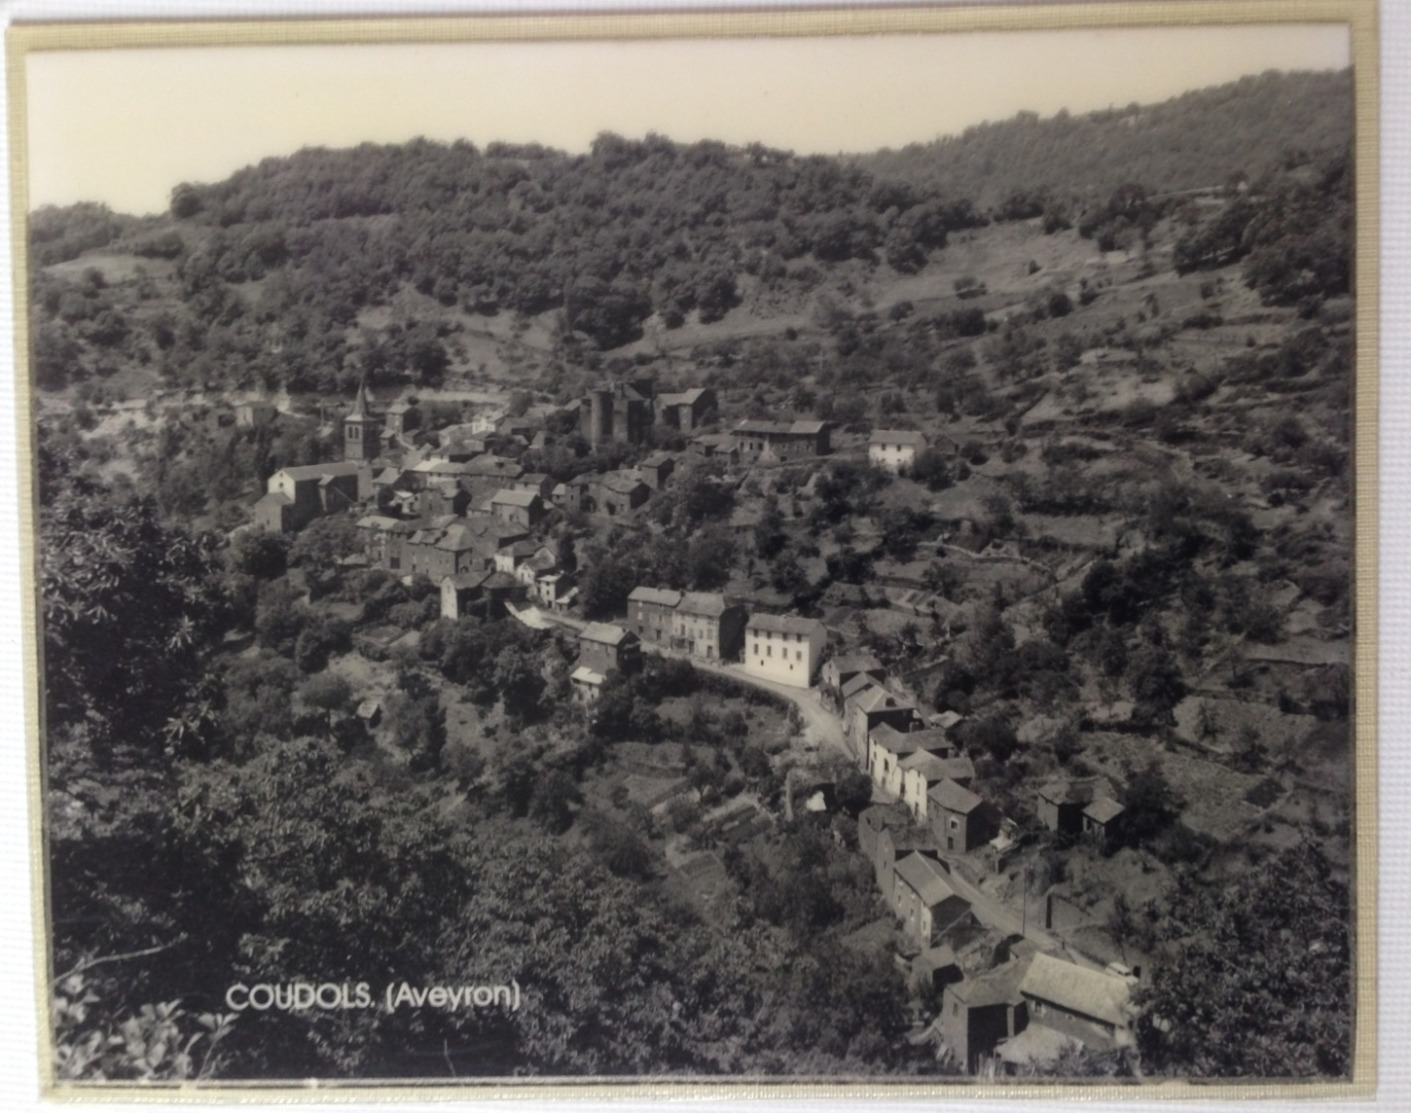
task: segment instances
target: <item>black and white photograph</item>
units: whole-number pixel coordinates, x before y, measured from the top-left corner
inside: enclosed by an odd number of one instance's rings
[[[569,1084],[647,1084],[668,1095],[761,1082],[956,1097],[1063,1083],[1063,1092],[1367,1094],[1375,1036],[1375,744],[1365,514],[1375,507],[1376,55],[1370,4],[1343,3],[1301,23],[1259,3],[1203,24],[1060,9],[789,15],[544,17],[539,24],[400,20],[227,25],[13,25],[9,32],[26,561],[42,1084],[58,1097],[397,1084],[477,1093]]]

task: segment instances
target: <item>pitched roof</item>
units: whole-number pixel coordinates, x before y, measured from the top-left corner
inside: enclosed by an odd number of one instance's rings
[[[587,666],[578,666],[570,676],[572,682],[584,683],[596,686],[604,683],[606,679],[604,675],[593,670]]]
[[[456,590],[467,590],[480,587],[492,574],[490,570],[480,570],[463,573],[457,575],[444,577],[441,582],[443,587],[449,582]]]
[[[1084,810],[1084,815],[1099,823],[1107,823],[1121,814],[1125,811],[1124,806],[1108,797],[1100,797],[1088,805]]]
[[[823,623],[817,620],[798,616],[765,614],[752,614],[747,623],[747,629],[786,633],[794,633],[812,637],[815,633],[824,632]]]
[[[385,532],[395,530],[399,527],[407,524],[403,520],[384,515],[373,514],[359,519],[355,525],[359,528],[372,529]]]
[[[295,480],[320,479],[329,476],[338,477],[356,475],[363,465],[355,461],[345,461],[280,468],[276,474],[283,474]]]
[[[885,689],[880,687],[874,687],[859,694],[853,702],[855,707],[865,713],[869,713],[879,710],[915,710],[914,705],[907,701],[901,699]]]
[[[942,871],[932,860],[914,851],[896,863],[894,874],[916,892],[927,908],[933,907],[956,895]]]
[[[641,462],[641,467],[659,467],[665,464],[674,463],[674,456],[664,451],[655,451]]]
[[[287,495],[277,492],[268,492],[255,502],[254,506],[259,507],[274,505],[293,505],[293,500]]]
[[[971,1008],[984,1007],[1001,1004],[1020,1004],[1019,986],[1028,969],[1030,960],[1019,959],[996,968],[973,979],[968,979],[946,988],[954,997]]]
[[[361,381],[358,388],[353,405],[348,417],[360,419],[370,417],[370,402],[365,381]]]
[[[727,608],[724,597],[717,593],[693,592],[684,592],[677,606],[677,610],[684,613],[709,617],[720,617]]]
[[[842,695],[845,701],[855,694],[869,687],[881,687],[876,679],[865,672],[861,672],[844,682],[841,688]]]
[[[693,388],[680,392],[665,393],[658,395],[658,401],[664,405],[694,405],[706,392],[706,388]]]
[[[613,624],[603,623],[591,623],[580,632],[579,637],[581,641],[590,641],[615,646],[619,645],[630,636],[629,631]]]
[[[1058,779],[1048,782],[1039,789],[1039,794],[1042,799],[1054,804],[1088,805],[1095,797],[1111,794],[1106,791],[1106,782],[1095,776],[1076,780]]]
[[[840,675],[847,674],[855,675],[862,672],[883,669],[882,663],[872,654],[850,654],[833,659],[832,666]]]
[[[1037,954],[1033,959],[1019,987],[1021,994],[1038,998],[1068,1010],[1118,1026],[1127,1025],[1130,988],[1125,979],[1109,973],[1094,970],[1044,954]]]
[[[945,779],[928,790],[927,797],[945,810],[962,814],[968,814],[983,803],[982,798],[950,779]]]
[[[869,445],[909,445],[920,448],[926,446],[927,442],[926,437],[922,433],[906,430],[873,430],[869,439]]]
[[[539,496],[535,491],[520,489],[501,489],[491,498],[492,505],[505,505],[528,508],[539,502]]]
[[[681,592],[669,589],[663,589],[644,586],[639,586],[632,591],[628,597],[629,602],[643,602],[675,609],[681,599]]]
[[[923,749],[919,749],[900,760],[899,766],[902,770],[918,772],[929,785],[944,780],[949,772],[949,761]]]
[[[932,729],[907,732],[900,731],[889,724],[883,723],[869,731],[869,738],[890,751],[899,754],[914,754],[918,752],[936,753],[938,751],[948,752],[955,749],[943,732]]]
[[[829,423],[821,421],[795,421],[791,423],[752,419],[747,419],[737,424],[733,431],[737,434],[757,434],[767,436],[817,436]]]
[[[597,478],[597,483],[612,492],[620,494],[631,494],[638,488],[648,486],[640,475],[629,471],[617,471],[605,473]]]

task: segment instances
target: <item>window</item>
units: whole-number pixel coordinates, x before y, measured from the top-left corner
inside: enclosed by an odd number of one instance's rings
[[[796,651],[796,658],[798,661],[802,661],[803,657],[802,649],[801,650]]]
[[[949,826],[950,830],[958,830],[960,826],[959,819],[952,817],[949,820]]]
[[[766,646],[766,655],[772,658],[772,646]]]

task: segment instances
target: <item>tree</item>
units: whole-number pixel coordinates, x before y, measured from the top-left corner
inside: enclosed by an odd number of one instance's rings
[[[1125,812],[1122,819],[1125,837],[1135,845],[1142,845],[1150,842],[1163,833],[1178,819],[1182,803],[1167,779],[1158,758],[1153,758],[1143,770],[1134,774],[1129,778],[1125,795]]]
[[[1137,1031],[1144,1069],[1158,1074],[1269,1079],[1345,1076],[1351,1065],[1352,991],[1349,893],[1316,845],[1305,842],[1267,858],[1260,867],[1197,890],[1183,892],[1173,905],[1150,986],[1137,997],[1143,1009]]]
[[[850,814],[855,815],[871,803],[873,785],[870,777],[860,770],[850,767],[841,773],[835,784],[834,793],[838,806]]]
[[[308,706],[324,712],[330,737],[333,733],[335,716],[350,711],[354,695],[350,682],[339,673],[321,672],[305,681],[299,688],[300,699]]]

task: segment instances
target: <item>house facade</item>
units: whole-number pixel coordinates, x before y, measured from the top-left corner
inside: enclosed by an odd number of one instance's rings
[[[746,616],[743,606],[729,604],[719,593],[685,592],[673,612],[671,647],[706,661],[737,660],[743,645]]]
[[[824,456],[831,452],[831,425],[821,421],[798,421],[787,423],[756,420],[747,420],[738,424],[730,433],[741,462],[780,462]]]
[[[681,602],[681,591],[640,586],[629,593],[627,609],[628,626],[644,645],[669,645],[673,636],[673,627],[676,607]]]
[[[928,948],[939,942],[942,933],[971,910],[969,903],[955,893],[944,870],[935,859],[914,851],[896,862],[892,898],[893,910],[904,930],[919,947]]]
[[[491,509],[494,516],[504,523],[526,529],[531,529],[541,521],[545,513],[545,507],[538,494],[531,490],[517,489],[501,489],[491,498]]]
[[[844,700],[844,719],[846,733],[858,751],[860,764],[866,769],[869,756],[867,742],[872,731],[885,723],[901,733],[907,733],[921,722],[913,704],[877,684],[866,684]]]
[[[928,790],[927,817],[938,843],[944,850],[965,853],[978,848],[998,834],[999,826],[993,810],[976,794],[948,778]]]
[[[874,430],[869,438],[868,451],[869,461],[875,466],[895,474],[913,465],[917,456],[927,448],[927,441],[924,435],[918,432],[902,430]]]
[[[579,633],[579,664],[604,675],[630,664],[639,650],[639,640],[629,631],[617,625],[605,623],[591,623]]]
[[[344,511],[356,506],[362,498],[371,496],[372,471],[358,462],[346,462],[289,467],[278,470],[267,480],[267,492],[254,506],[254,523],[262,529],[284,533],[298,531],[315,518]]]
[[[828,638],[826,628],[818,620],[789,616],[754,614],[747,620],[744,636],[744,669],[751,674],[794,687],[810,688]]]
[[[658,418],[666,425],[684,432],[692,432],[714,421],[717,413],[718,405],[715,393],[711,388],[693,388],[685,391],[664,393],[657,396],[656,402]]]
[[[1127,979],[1111,972],[1091,969],[1044,954],[1036,954],[1018,988],[1026,1003],[1030,1024],[1043,1026],[1075,1039],[1094,1051],[1104,1051],[1133,1044],[1131,986]]]

